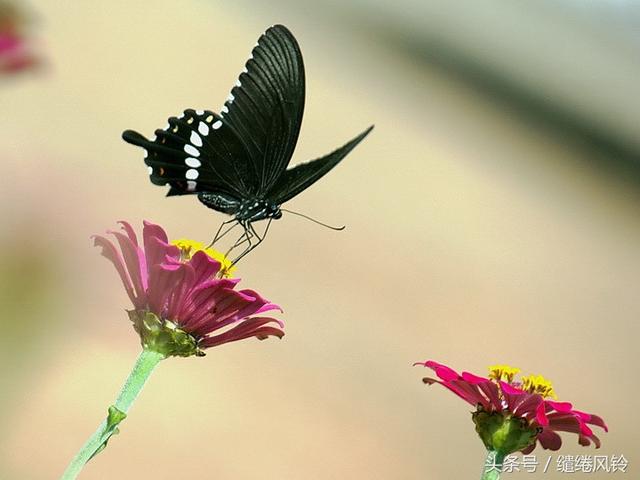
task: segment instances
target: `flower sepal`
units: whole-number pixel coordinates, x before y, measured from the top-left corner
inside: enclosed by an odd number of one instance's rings
[[[165,357],[174,356],[186,357],[193,356],[203,356],[206,354],[199,348],[197,340],[193,336],[181,329],[174,323],[168,320],[164,320],[148,310],[130,310],[128,313],[130,319],[133,323],[135,331],[139,334],[143,348],[149,350],[159,353]]]
[[[530,425],[526,419],[514,417],[506,412],[488,412],[479,406],[476,412],[472,413],[472,419],[475,424],[477,432],[484,444],[487,450],[496,452],[505,456],[524,449],[534,444],[540,431],[538,427]]]

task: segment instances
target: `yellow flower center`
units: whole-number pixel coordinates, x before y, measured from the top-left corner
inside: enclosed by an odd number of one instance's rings
[[[221,264],[221,268],[219,274],[221,278],[230,278],[235,270],[235,268],[230,260],[222,253],[212,248],[206,248],[203,243],[188,239],[179,239],[171,242],[171,244],[177,246],[180,250],[181,254],[181,258],[184,262],[190,260],[197,251],[202,251],[210,257]]]
[[[539,394],[545,398],[549,397],[557,399],[557,395],[555,393],[551,382],[540,375],[531,375],[527,377],[522,377],[522,383],[521,388],[526,391],[530,393],[535,393]]]
[[[520,372],[520,369],[508,366],[509,365],[495,365],[489,367],[489,378],[498,381],[503,381],[508,383],[512,383],[514,378],[516,374]]]

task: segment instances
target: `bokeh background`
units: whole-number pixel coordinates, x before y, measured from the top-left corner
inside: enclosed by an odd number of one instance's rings
[[[274,1],[139,1],[79,2],[43,0],[26,5],[33,16],[32,32],[45,60],[40,69],[0,80],[0,201],[1,395],[0,479],[36,480],[57,478],[114,399],[140,348],[124,312],[129,303],[113,269],[90,244],[89,235],[111,228],[118,219],[158,221],[174,236],[208,240],[224,218],[188,198],[163,198],[163,190],[148,183],[141,152],[120,140],[121,131],[129,127],[148,134],[186,107],[219,109],[261,31],[275,22],[287,25],[299,40],[307,63],[307,107],[294,163],[329,152],[374,122],[377,128],[339,167],[286,206],[348,229],[338,234],[291,215],[274,223],[266,241],[238,266],[243,283],[285,307],[286,336],[283,340],[245,341],[210,350],[206,358],[174,359],[161,363],[108,449],[88,464],[81,479],[372,479],[477,478],[485,455],[470,418],[470,408],[445,390],[420,383],[426,371],[410,364],[430,358],[483,375],[489,364],[505,362],[551,378],[561,399],[603,416],[611,426],[600,451],[579,447],[575,437],[566,434],[563,455],[626,455],[628,479],[638,476],[638,363],[640,248],[640,103],[640,13],[637,1],[438,2],[421,0]],[[513,473],[504,477],[564,479],[567,473]],[[597,473],[584,478],[625,478],[623,474]],[[550,453],[536,449],[541,462]]]

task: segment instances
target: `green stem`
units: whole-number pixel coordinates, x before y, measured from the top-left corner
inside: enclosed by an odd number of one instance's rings
[[[500,476],[503,466],[505,455],[499,452],[493,451],[490,450],[487,455],[483,469],[481,480],[498,480]]]
[[[110,436],[117,432],[117,426],[125,417],[129,409],[157,364],[166,357],[162,354],[148,350],[143,350],[140,354],[115,403],[109,410],[109,414],[72,460],[63,474],[60,480],[72,480],[76,478],[86,463],[104,448]]]

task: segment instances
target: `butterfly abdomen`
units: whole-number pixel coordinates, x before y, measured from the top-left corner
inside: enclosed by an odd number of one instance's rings
[[[221,193],[202,192],[198,194],[198,199],[207,207],[223,213],[233,215],[237,213],[240,207],[241,203],[238,199],[230,195]]]

